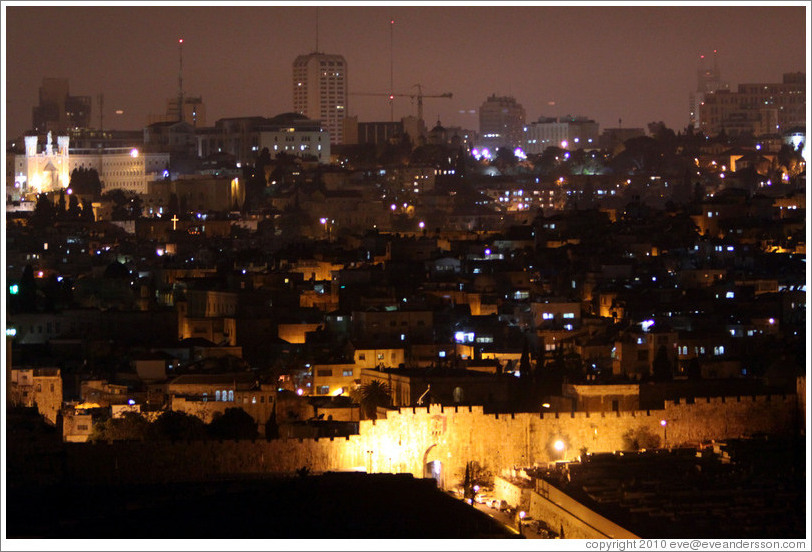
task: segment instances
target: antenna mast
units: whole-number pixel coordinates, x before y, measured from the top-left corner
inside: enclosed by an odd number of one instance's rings
[[[316,9],[317,13],[316,14],[316,42],[315,53],[319,53],[319,10],[317,5]]]
[[[390,122],[394,122],[394,99],[393,76],[393,36],[394,18],[390,22]]]
[[[103,93],[99,93],[98,96],[99,111],[100,117],[100,130],[103,134],[104,127],[103,126],[103,108],[104,98]]]
[[[182,70],[183,66],[182,61],[182,54],[183,38],[179,38],[179,85],[178,108],[178,120],[182,123],[184,118],[183,113],[183,83]]]

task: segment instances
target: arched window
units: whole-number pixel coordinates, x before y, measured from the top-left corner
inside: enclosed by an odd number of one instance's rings
[[[233,402],[234,400],[234,392],[233,390],[229,390],[228,393],[228,400],[229,402]]]
[[[216,390],[215,395],[215,399],[216,401],[220,401],[221,399],[221,392],[220,390]]]

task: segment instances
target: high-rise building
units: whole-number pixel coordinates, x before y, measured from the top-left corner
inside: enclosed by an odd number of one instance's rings
[[[706,67],[706,60],[704,55],[700,55],[700,64],[697,70],[697,89],[689,94],[689,124],[698,130],[701,126],[700,115],[700,108],[704,100],[705,96],[719,90],[729,90],[729,84],[722,81],[717,56],[717,50],[714,49],[713,68]]]
[[[522,144],[525,119],[525,109],[512,97],[506,96],[500,97],[493,94],[481,105],[479,114],[480,122],[480,134],[479,145],[492,148],[505,147],[513,148]]]
[[[722,131],[731,136],[743,134],[764,135],[779,134],[796,126],[805,126],[806,116],[806,81],[805,72],[785,73],[781,83],[748,83],[738,85],[737,91],[721,90],[706,94],[703,102],[699,109],[700,130],[707,134],[715,134]]]
[[[63,132],[70,129],[83,128],[89,128],[91,117],[91,96],[70,96],[68,79],[60,78],[43,78],[42,85],[39,89],[39,104],[33,108],[32,121],[33,128],[37,133],[56,132]]]
[[[311,119],[320,121],[329,134],[331,144],[343,144],[343,120],[346,116],[348,95],[347,64],[343,56],[315,52],[310,54],[298,56],[293,63],[293,110]]]

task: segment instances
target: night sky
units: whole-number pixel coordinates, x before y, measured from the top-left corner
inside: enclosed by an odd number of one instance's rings
[[[596,119],[602,127],[643,127],[650,122],[663,120],[670,128],[683,129],[687,123],[688,93],[695,88],[700,55],[717,50],[723,79],[733,87],[744,82],[780,82],[784,72],[807,71],[806,7],[768,4],[762,7],[726,6],[649,7],[598,5],[571,7],[548,5],[452,7],[323,6],[319,8],[319,51],[344,55],[348,63],[349,92],[388,92],[390,79],[390,22],[393,18],[394,92],[411,93],[419,82],[427,94],[453,93],[453,99],[425,99],[425,118],[431,128],[438,116],[444,125],[478,129],[477,109],[490,94],[512,95],[525,107],[528,122],[541,116],[584,115]],[[17,137],[31,126],[31,112],[43,77],[68,77],[71,94],[93,96],[93,126],[100,124],[95,96],[104,93],[104,128],[137,129],[145,125],[149,114],[164,114],[167,98],[178,95],[178,38],[183,37],[184,93],[203,96],[209,126],[221,117],[272,116],[292,110],[292,62],[296,56],[316,49],[316,7],[260,6],[120,7],[4,6],[6,35],[5,114],[7,138]],[[386,97],[350,96],[348,113],[364,121],[386,121],[391,117]],[[407,97],[395,101],[395,118],[417,112]]]

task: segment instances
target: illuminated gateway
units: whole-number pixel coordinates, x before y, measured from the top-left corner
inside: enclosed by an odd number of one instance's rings
[[[52,136],[49,131],[43,150],[38,152],[38,136],[25,136],[25,155],[15,155],[14,168],[13,190],[8,190],[9,197],[14,201],[45,192],[57,192],[68,187],[72,171],[79,168],[96,169],[103,184],[102,191],[119,189],[140,194],[147,194],[150,183],[165,176],[169,166],[169,153],[144,153],[135,148],[69,149],[69,136],[58,136],[54,147]]]

